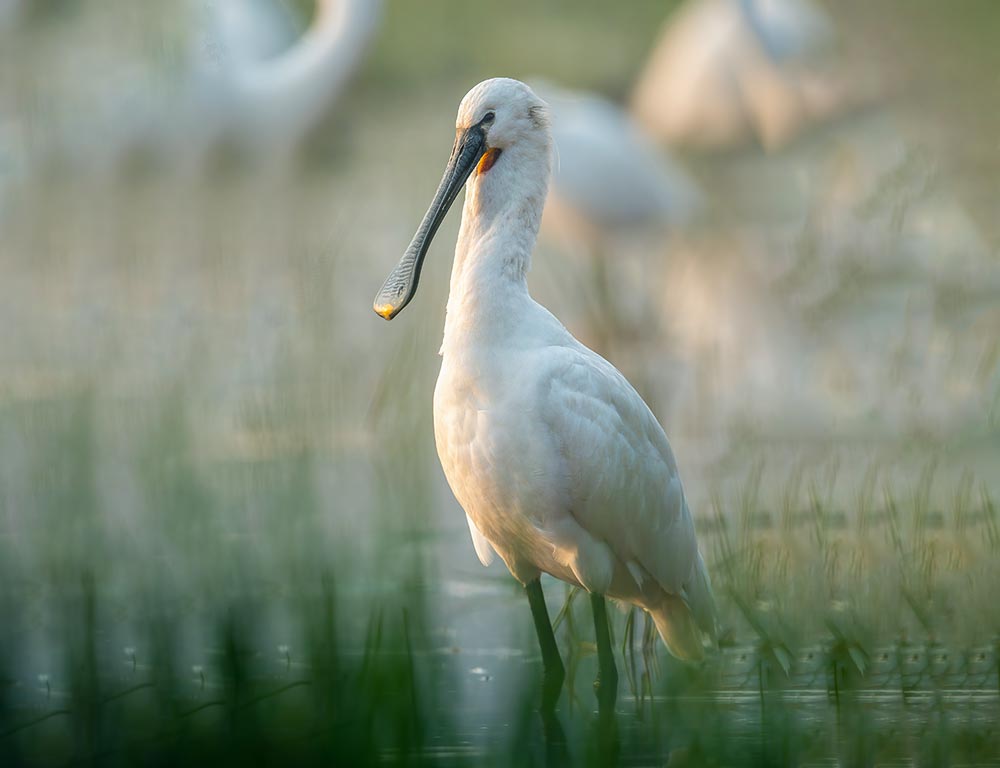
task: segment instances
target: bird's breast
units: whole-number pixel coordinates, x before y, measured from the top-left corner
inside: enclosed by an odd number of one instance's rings
[[[566,493],[556,451],[548,431],[537,417],[529,382],[514,375],[512,370],[498,371],[495,364],[471,367],[451,366],[446,357],[435,389],[434,404],[435,439],[442,468],[455,497],[483,534],[499,549],[509,549],[532,532],[553,510],[561,508]]]

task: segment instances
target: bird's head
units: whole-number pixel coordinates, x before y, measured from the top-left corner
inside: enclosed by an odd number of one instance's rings
[[[494,78],[483,82],[471,89],[460,104],[456,121],[456,142],[469,132],[478,132],[482,137],[485,157],[493,157],[495,162],[504,151],[515,148],[534,149],[547,147],[550,141],[548,131],[547,106],[525,83],[509,78]],[[484,172],[482,160],[477,168],[477,174]]]
[[[452,152],[435,196],[404,256],[385,281],[374,302],[374,311],[388,321],[402,310],[415,294],[423,261],[432,239],[462,187],[471,176],[477,181],[485,180],[497,165],[505,162],[504,154],[547,154],[551,143],[545,103],[523,82],[507,78],[494,78],[480,83],[468,92],[460,104],[456,121],[456,137]]]

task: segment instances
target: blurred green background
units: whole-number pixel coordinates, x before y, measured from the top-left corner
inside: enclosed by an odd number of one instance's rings
[[[481,764],[610,761],[592,735],[596,662],[585,604],[557,582],[545,583],[571,682],[560,704],[561,737],[534,715],[541,667],[525,599],[501,563],[482,569],[434,453],[430,406],[458,211],[448,217],[429,255],[419,297],[390,325],[371,313],[371,299],[419,223],[448,155],[458,101],[487,76],[537,78],[604,97],[624,108],[678,2],[384,2],[341,93],[282,145],[221,118],[229,104],[189,63],[203,24],[198,5],[47,0],[0,5],[0,763],[21,764],[289,761]],[[618,759],[627,764],[801,764],[833,758],[849,765],[909,759],[928,764],[998,761],[1000,499],[1000,87],[1000,7],[990,0],[842,0],[824,7],[838,33],[829,65],[864,97],[768,152],[752,139],[718,152],[672,149],[705,198],[701,214],[664,234],[617,232],[595,240],[545,225],[530,280],[533,295],[630,377],[664,425],[676,453],[722,612],[723,646],[700,670],[671,661],[635,613],[613,610],[621,674]],[[312,24],[313,2],[279,3],[295,29]]]

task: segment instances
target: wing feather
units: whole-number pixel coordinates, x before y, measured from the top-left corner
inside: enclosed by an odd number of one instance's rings
[[[486,538],[479,530],[469,515],[467,514],[467,521],[476,553],[483,566],[488,566],[493,562],[494,556],[494,551],[492,546]]]
[[[559,364],[552,367],[540,416],[549,426],[564,462],[569,483],[569,503],[572,514],[591,535],[605,542],[623,563],[636,562],[665,590],[680,596],[694,578],[698,553],[693,524],[684,496],[676,462],[662,427],[633,387],[610,363],[584,347],[561,350]]]

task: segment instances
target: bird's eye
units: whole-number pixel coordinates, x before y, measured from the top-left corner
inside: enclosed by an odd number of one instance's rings
[[[489,124],[494,121],[496,116],[494,111],[488,111],[484,116],[481,122],[485,124]]]

